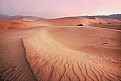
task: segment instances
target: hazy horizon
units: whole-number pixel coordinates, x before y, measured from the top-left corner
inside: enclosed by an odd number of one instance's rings
[[[1,14],[12,15],[22,15],[33,16],[37,16],[47,18],[55,18],[60,17],[77,16],[94,15],[104,15],[117,14],[121,13],[121,0],[105,0],[107,1],[103,0],[51,0],[53,1],[45,0],[18,0],[20,1],[14,0],[8,0],[10,1],[5,0],[1,0],[0,3],[0,10]]]

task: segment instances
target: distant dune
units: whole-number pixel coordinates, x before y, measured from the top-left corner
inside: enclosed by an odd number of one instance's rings
[[[86,26],[91,26],[96,27],[109,28],[114,29],[121,30],[121,21],[112,19],[100,18],[94,18],[96,17],[92,18],[88,18],[72,17],[66,17],[64,18],[50,19],[46,19],[34,20],[26,18],[19,18],[14,20],[6,21],[0,21],[0,28],[3,29],[8,29],[23,28],[29,28],[39,26],[79,26],[77,25]]]
[[[121,21],[112,19],[102,18],[93,17],[93,18],[68,17],[63,17],[65,18],[47,19],[41,19],[37,20],[26,18],[20,18],[12,20],[0,20],[0,74],[0,81],[121,81]]]

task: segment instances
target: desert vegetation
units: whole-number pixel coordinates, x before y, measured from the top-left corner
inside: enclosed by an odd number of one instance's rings
[[[76,26],[85,26],[83,24],[79,24]]]

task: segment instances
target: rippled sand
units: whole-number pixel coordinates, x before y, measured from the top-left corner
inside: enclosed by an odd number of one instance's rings
[[[120,21],[104,19],[83,19],[83,17],[80,21],[79,18],[61,18],[57,19],[44,20],[32,21],[18,21],[6,24],[6,20],[2,25],[0,22],[0,76],[0,80],[3,81],[72,81],[120,81],[121,79],[121,32],[119,24],[120,24]],[[75,26],[81,22],[86,26]],[[108,21],[114,24],[109,24],[107,25]],[[99,22],[100,21],[104,24],[100,24]],[[40,26],[41,27],[36,27],[36,26]],[[99,28],[99,27],[103,27],[104,28]]]

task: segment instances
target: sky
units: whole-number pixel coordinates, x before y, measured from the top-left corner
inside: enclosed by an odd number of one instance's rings
[[[72,16],[76,16],[93,15],[100,15],[117,14],[121,14],[121,0],[0,0],[0,12],[1,14],[14,15],[22,15],[33,16],[37,16],[47,18],[63,17]]]

